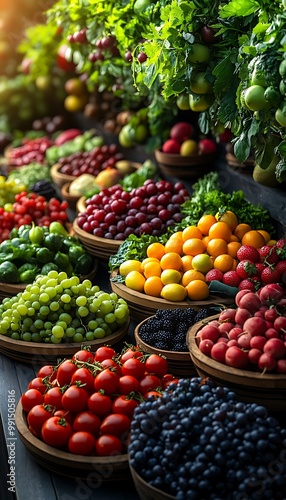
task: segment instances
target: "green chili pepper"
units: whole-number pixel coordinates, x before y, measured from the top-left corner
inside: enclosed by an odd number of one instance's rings
[[[29,232],[29,237],[31,242],[36,244],[40,244],[43,240],[44,236],[44,231],[42,227],[41,226],[37,226],[33,224],[32,223],[32,227]]]
[[[55,234],[60,234],[66,236],[68,236],[68,233],[62,224],[56,221],[52,221],[49,227],[49,232]]]
[[[19,268],[20,282],[25,283],[32,283],[36,277],[38,273],[39,269],[38,267],[29,263],[25,263]]]

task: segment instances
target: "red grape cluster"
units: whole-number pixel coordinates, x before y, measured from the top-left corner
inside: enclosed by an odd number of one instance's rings
[[[125,240],[131,233],[139,237],[143,234],[158,236],[165,233],[168,227],[180,222],[183,217],[181,210],[181,204],[190,197],[183,183],[179,182],[174,184],[169,181],[161,180],[157,182],[149,179],[142,186],[131,190],[130,192],[125,191],[119,184],[103,190],[86,201],[86,211],[78,214],[78,224],[80,228],[95,236],[118,240]]]
[[[11,211],[5,211],[4,208],[0,207],[0,240],[1,242],[9,238],[10,232],[14,227],[19,227],[22,225],[28,225],[33,222],[39,226],[49,226],[51,222],[56,221],[64,224],[68,219],[67,213],[68,203],[65,201],[61,201],[53,197],[49,201],[43,196],[33,193],[21,192],[15,196],[15,202]]]
[[[34,162],[39,163],[45,163],[45,158],[46,150],[54,144],[52,140],[45,136],[33,139],[23,139],[21,146],[10,149],[8,159],[9,159],[9,163],[18,166],[26,165]]]
[[[119,152],[116,144],[105,145],[96,147],[90,151],[86,152],[77,152],[65,157],[60,158],[58,162],[60,166],[60,173],[77,177],[83,174],[88,173],[95,176],[101,171],[109,167],[114,167],[116,162],[123,159],[123,155]]]

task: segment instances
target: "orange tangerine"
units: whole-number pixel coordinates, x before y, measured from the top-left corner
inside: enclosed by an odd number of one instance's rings
[[[241,247],[241,243],[236,241],[232,241],[227,244],[227,253],[233,257],[235,260],[237,256],[237,252],[240,247]]]
[[[130,271],[125,278],[125,285],[129,288],[136,291],[143,292],[144,290],[144,285],[146,280],[145,278],[140,272],[136,271]]]
[[[144,285],[144,293],[148,295],[156,297],[160,297],[163,286],[163,284],[159,276],[152,276],[148,278],[147,278]]]
[[[232,234],[230,240],[230,242],[239,242],[239,238],[234,234]]]
[[[192,265],[192,261],[193,257],[189,255],[183,255],[182,258],[182,266],[183,272],[185,272],[191,269],[193,269]]]
[[[177,253],[173,252],[169,252],[165,254],[164,254],[160,261],[160,263],[162,270],[169,269],[175,269],[179,271],[182,269],[182,260],[181,256]]]
[[[209,288],[206,282],[201,280],[192,280],[186,287],[187,292],[189,300],[204,300],[208,298],[209,296]]]
[[[202,237],[202,233],[200,229],[196,226],[194,225],[192,225],[187,227],[183,230],[182,237],[182,238],[184,242],[189,239],[192,238],[197,238],[201,239]]]
[[[173,283],[179,283],[181,280],[182,274],[180,271],[173,269],[167,269],[162,271],[160,278],[164,286],[165,285]]]
[[[201,239],[197,238],[191,238],[186,240],[183,244],[183,252],[185,255],[189,255],[194,256],[201,253],[205,252],[206,248],[205,244]]]
[[[217,221],[214,215],[208,214],[204,215],[199,219],[199,220],[197,224],[198,229],[199,228],[203,235],[208,235],[210,227],[215,223],[217,222]]]
[[[185,287],[183,285],[174,283],[175,284],[168,284],[164,286],[163,287],[161,293],[161,297],[167,300],[175,302],[183,301],[186,297],[187,295],[187,291]]]
[[[238,224],[238,219],[235,213],[229,210],[225,210],[227,211],[219,212],[215,215],[216,220],[219,221],[226,222],[231,229],[231,231],[234,231]]]
[[[265,243],[268,244],[268,243],[271,239],[271,235],[269,234],[270,233],[264,230],[258,230],[259,233],[261,233],[265,240]]]
[[[158,259],[159,261],[161,258],[165,253],[165,249],[164,245],[158,242],[153,242],[155,243],[152,243],[148,246],[146,251],[147,255],[148,258],[153,257]]]
[[[194,269],[199,272],[206,273],[213,268],[213,262],[212,257],[205,253],[201,254],[199,254],[193,257],[192,264]]]
[[[241,241],[244,234],[252,229],[250,225],[245,223],[241,223],[240,225],[239,223],[233,232],[234,235],[238,237],[239,241]]]
[[[224,273],[234,269],[233,268],[234,260],[232,256],[228,254],[222,254],[220,255],[214,259],[213,267],[216,269],[217,269]]]
[[[148,277],[156,276],[160,277],[162,271],[161,268],[159,260],[158,262],[149,262],[144,265],[143,272],[145,278],[150,278]]]
[[[209,234],[210,239],[217,238],[223,239],[227,242],[229,242],[232,234],[232,231],[230,227],[227,223],[222,221],[218,221],[210,227]]]
[[[183,243],[182,239],[179,237],[172,237],[174,238],[169,238],[165,244],[165,253],[171,252],[175,252],[181,255],[182,255],[183,251],[182,249]]]
[[[182,241],[182,235],[183,231],[175,231],[177,232],[173,233],[169,236],[169,240],[171,238],[180,238]]]
[[[207,248],[207,246],[210,240],[210,237],[208,236],[203,236],[202,240],[205,244]]]
[[[265,240],[263,235],[257,230],[250,230],[244,234],[241,241],[243,246],[244,245],[250,245],[256,248],[256,249],[260,248],[265,245]]]
[[[214,257],[216,257],[221,254],[226,253],[227,253],[227,244],[225,240],[220,238],[213,238],[212,240],[211,238],[208,244],[206,250],[208,254]]]
[[[194,280],[201,280],[205,281],[205,277],[204,274],[198,271],[194,270],[187,270],[183,275],[181,280],[181,284],[186,287],[188,284],[190,282]]]

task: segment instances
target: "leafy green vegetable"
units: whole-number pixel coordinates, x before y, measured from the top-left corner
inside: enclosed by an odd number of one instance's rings
[[[152,161],[148,159],[142,165],[138,170],[128,175],[125,175],[123,179],[120,182],[124,190],[128,191],[134,188],[142,186],[144,182],[148,179],[153,179],[157,173],[157,167]]]

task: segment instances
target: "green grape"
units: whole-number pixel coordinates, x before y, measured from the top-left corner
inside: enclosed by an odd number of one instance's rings
[[[75,333],[80,333],[83,337],[85,334],[85,328],[82,326],[80,326],[75,329]]]
[[[33,333],[32,336],[31,340],[33,341],[31,342],[41,342],[41,337],[38,331],[37,333]]]
[[[71,326],[75,328],[79,327],[81,326],[81,322],[80,322],[79,318],[73,318],[70,326]]]
[[[27,314],[30,316],[34,316],[35,314],[35,309],[33,307],[29,307],[31,308],[28,308]]]
[[[53,279],[57,282],[58,278],[58,272],[54,270],[51,270],[47,275],[48,278]]]
[[[75,295],[79,295],[79,286],[77,285],[72,285],[70,289],[73,294]]]
[[[59,338],[53,335],[51,335],[50,339],[51,343],[56,344],[62,343],[61,342],[61,338]]]
[[[62,271],[58,273],[58,281],[59,283],[68,278],[67,273],[63,271]]]
[[[32,334],[29,332],[25,332],[24,334],[23,332],[22,339],[23,340],[29,342],[30,342],[32,338]]]
[[[55,297],[57,293],[55,289],[55,287],[46,287],[45,292],[47,295],[48,293],[49,299],[51,299]]]
[[[52,329],[52,335],[57,338],[61,338],[60,339],[64,336],[64,330],[62,326],[58,325],[54,325]]]
[[[100,291],[100,289],[98,285],[93,285],[91,288],[91,294],[94,295],[98,292]]]
[[[99,295],[101,299],[101,302],[107,300],[105,301],[110,301],[110,297],[109,293],[102,291],[101,291]]]
[[[72,276],[69,278],[71,283],[71,287],[76,287],[80,282],[80,281],[78,276]]]
[[[128,310],[127,312],[125,306],[119,306],[119,307],[115,309],[114,313],[117,320],[119,317],[119,319],[126,318],[124,317],[128,316]]]
[[[22,297],[25,301],[30,299],[30,292],[26,290],[22,293]]]
[[[73,342],[77,342],[78,343],[82,342],[84,337],[83,336],[81,333],[76,332],[73,338]]]
[[[23,305],[25,305],[27,308],[31,307],[32,303],[30,300],[26,300]]]
[[[58,312],[53,312],[51,313],[50,313],[47,319],[53,323],[55,323],[58,319]]]
[[[61,286],[62,284],[63,289],[70,289],[72,285],[71,279],[70,278],[66,278],[68,279],[65,279],[61,281]]]
[[[92,287],[92,282],[88,279],[84,279],[86,280],[83,280],[81,284],[87,289],[93,288]]]
[[[47,280],[46,285],[47,288],[52,288],[54,289],[58,283],[56,279],[55,278],[51,278]]]
[[[99,298],[95,298],[92,302],[92,304],[96,311],[97,310],[98,310],[101,304],[102,300],[98,297]]]
[[[88,308],[84,306],[80,306],[78,309],[78,314],[80,317],[84,317],[88,316],[89,312]]]
[[[114,301],[116,304],[118,300],[118,295],[114,292],[111,292],[110,295],[110,300]]]
[[[114,332],[118,330],[118,326],[117,322],[113,322],[115,323],[111,323],[110,322],[109,327],[112,333],[113,332]]]
[[[44,328],[44,321],[43,321],[40,319],[36,319],[34,322],[34,326],[38,329],[36,330],[40,330]]]
[[[20,330],[19,329],[19,323],[12,322],[10,326],[11,330],[16,331]]]
[[[50,321],[46,321],[45,323],[44,321],[44,327],[46,330],[51,329],[53,325]]]
[[[62,294],[63,290],[63,288],[59,283],[58,286],[57,284],[55,288],[56,292],[56,293],[61,294]]]
[[[116,317],[115,314],[110,312],[106,314],[104,319],[107,324],[113,323],[116,321]]]
[[[15,340],[20,340],[20,336],[18,332],[14,331],[11,335],[11,338]]]
[[[91,319],[88,323],[88,328],[92,331],[96,329],[98,325],[97,321],[94,318],[92,321]]]
[[[19,312],[15,309],[16,310],[12,310],[12,317],[15,318],[19,319],[20,317],[20,316]]]
[[[106,334],[104,329],[100,327],[99,327],[94,330],[94,337],[97,339],[104,338]]]
[[[113,305],[111,301],[107,300],[103,300],[100,306],[100,312],[104,314],[105,315],[112,312],[110,311],[113,311]]]
[[[57,321],[56,325],[61,326],[65,331],[67,327],[67,323],[63,321]]]
[[[85,306],[87,302],[87,297],[82,295],[81,295],[76,298],[76,305],[79,306]]]
[[[40,288],[37,284],[33,284],[31,287],[30,291],[31,295],[35,295],[37,298],[40,292]],[[32,298],[31,299],[32,301]]]
[[[39,301],[33,301],[31,305],[31,307],[35,309],[35,311],[38,311],[40,309],[41,305]]]
[[[47,316],[49,314],[50,310],[48,306],[41,306],[39,310],[40,315],[45,316]]]
[[[72,302],[68,303],[70,304],[64,304],[63,307],[63,311],[68,312],[71,310],[72,306]]]
[[[74,328],[70,326],[70,327],[67,328],[65,332],[67,337],[70,338],[74,337],[75,333],[75,329]]]
[[[89,341],[93,341],[95,337],[94,332],[92,331],[87,331],[86,334],[86,340]]]
[[[40,294],[39,298],[40,302],[46,304],[50,301],[50,297],[48,293],[44,292]]]
[[[61,297],[61,301],[64,303],[69,303],[71,300],[70,294],[69,296],[67,293],[64,293]]]
[[[30,328],[31,329],[29,329],[31,333],[33,333],[37,332],[37,327],[33,324],[35,323],[33,323]]]
[[[60,307],[59,303],[55,301],[51,302],[49,307],[51,311],[58,311]]]
[[[119,326],[120,325],[126,324],[129,318],[130,317],[126,317],[122,318],[117,318],[116,322]]]
[[[9,324],[11,324],[6,320],[2,320],[0,324],[2,329],[7,330],[9,328]]]
[[[120,298],[119,298],[117,302],[117,304],[122,304],[126,305],[128,303],[124,300],[126,299]]]
[[[27,317],[23,319],[22,324],[24,326],[28,328],[30,328],[30,327],[33,323],[33,322],[32,318],[28,317]]]
[[[59,321],[63,321],[67,324],[70,324],[72,320],[72,316],[66,312],[65,312],[59,315]]]

